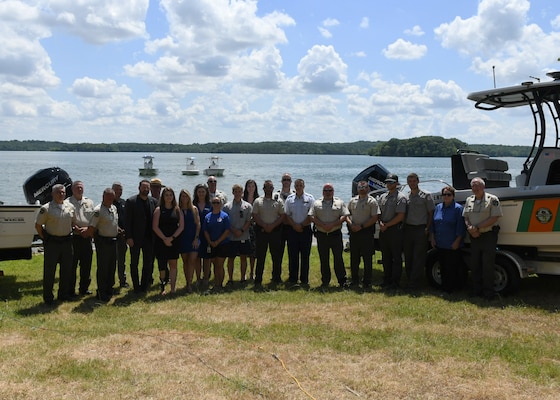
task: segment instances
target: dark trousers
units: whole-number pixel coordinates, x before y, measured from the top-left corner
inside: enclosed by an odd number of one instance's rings
[[[327,234],[318,231],[316,232],[317,244],[317,248],[320,260],[321,276],[322,286],[329,286],[331,278],[330,261],[330,251],[333,255],[334,269],[339,285],[346,283],[346,272],[342,255],[343,253],[342,232],[338,230]]]
[[[417,286],[421,283],[425,266],[428,245],[428,241],[426,233],[426,225],[404,225],[404,246],[405,268],[409,286]]]
[[[289,282],[294,283],[298,283],[298,276],[301,283],[305,285],[309,283],[310,254],[312,245],[312,230],[310,226],[305,226],[302,232],[298,232],[289,227],[287,244],[288,248],[289,262]]]
[[[44,257],[43,280],[43,299],[46,303],[50,303],[54,302],[53,289],[55,281],[56,269],[57,264],[60,264],[59,277],[58,300],[69,300],[74,293],[74,289],[71,285],[71,278],[73,250],[72,241],[71,237],[63,239],[59,239],[55,237],[50,237],[44,244]]]
[[[121,234],[117,238],[117,271],[119,282],[122,285],[127,282],[126,277],[126,268],[125,263],[127,247],[126,240]]]
[[[115,275],[117,256],[117,239],[97,236],[95,238],[95,243],[97,255],[97,269],[96,276],[98,291],[98,295],[101,300],[108,300],[111,298],[113,291],[113,286],[115,282]]]
[[[261,284],[262,282],[267,251],[269,250],[272,258],[272,281],[277,283],[281,282],[281,254],[283,250],[281,239],[281,228],[278,228],[271,232],[265,232],[260,226],[255,226],[256,240],[256,259],[255,282],[257,284]]]
[[[134,291],[146,291],[153,282],[154,251],[153,240],[145,238],[142,245],[135,244],[130,250],[131,259],[130,270]],[[139,275],[138,267],[140,255],[141,250],[143,256],[142,275],[140,279]]]
[[[402,262],[403,240],[403,234],[402,225],[397,225],[388,228],[385,232],[380,232],[379,238],[382,257],[384,276],[384,284],[399,286],[402,274]]]
[[[84,294],[88,291],[91,280],[91,270],[93,250],[92,247],[92,242],[91,238],[84,238],[76,234],[73,238],[73,254],[71,282],[72,291],[75,289],[77,278],[77,269],[79,264],[80,270],[79,293]]]
[[[471,271],[473,283],[473,290],[475,294],[480,295],[490,296],[494,294],[494,281],[495,259],[498,233],[494,231],[490,231],[482,234],[477,238],[471,238]]]
[[[368,286],[372,284],[373,264],[373,257],[375,252],[374,243],[374,231],[373,226],[356,232],[350,232],[350,252],[351,270],[352,284],[359,284],[359,267],[361,259],[363,259],[364,265],[363,285]]]
[[[281,277],[281,271],[284,253],[285,250],[289,239],[290,232],[292,229],[290,225],[286,224],[282,224],[281,227],[281,240],[280,267],[280,274],[279,274]]]
[[[437,251],[439,263],[443,290],[449,293],[462,288],[464,285],[467,273],[462,258],[462,253],[460,249],[455,250],[438,248]]]

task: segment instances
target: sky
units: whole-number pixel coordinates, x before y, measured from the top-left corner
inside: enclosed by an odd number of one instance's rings
[[[250,142],[275,141],[343,142],[403,139],[429,135],[457,138],[469,144],[531,145],[533,121],[527,107],[489,112],[476,110],[466,96],[471,92],[512,85],[526,81],[547,80],[546,72],[560,69],[560,2],[547,0],[393,0],[349,0],[341,1],[305,0],[0,0],[0,140],[52,140],[73,143],[114,143],[118,142],[169,143]]]

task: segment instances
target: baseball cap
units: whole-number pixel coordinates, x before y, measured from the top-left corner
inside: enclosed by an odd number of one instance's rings
[[[394,174],[390,173],[386,176],[386,177],[384,181],[386,183],[398,183],[398,176]]]

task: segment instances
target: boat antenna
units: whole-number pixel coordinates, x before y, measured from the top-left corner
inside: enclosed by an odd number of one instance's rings
[[[492,66],[493,74],[493,78],[494,88],[496,88],[496,81],[495,70],[495,66]]]
[[[529,78],[535,79],[536,81],[540,83],[541,79],[537,77],[533,76],[529,76]]]

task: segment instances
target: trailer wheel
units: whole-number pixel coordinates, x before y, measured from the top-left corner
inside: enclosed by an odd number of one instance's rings
[[[425,273],[427,280],[431,286],[437,289],[442,289],[442,283],[440,267],[437,249],[433,248],[428,251],[426,258]]]
[[[495,266],[494,289],[498,294],[505,295],[513,293],[519,288],[521,278],[517,269],[511,260],[501,254],[496,255]]]

